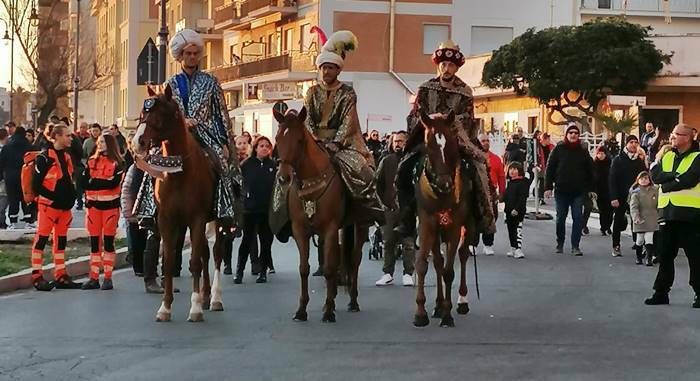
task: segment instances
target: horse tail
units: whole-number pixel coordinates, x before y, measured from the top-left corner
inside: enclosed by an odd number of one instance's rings
[[[339,283],[345,286],[346,293],[349,293],[352,279],[351,276],[351,271],[353,271],[353,265],[352,260],[354,248],[355,236],[354,225],[350,225],[342,228],[341,231],[342,236],[341,257],[341,262],[338,273],[340,278]]]

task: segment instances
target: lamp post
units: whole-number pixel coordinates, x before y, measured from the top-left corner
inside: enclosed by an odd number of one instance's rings
[[[168,31],[166,21],[166,0],[160,0],[160,30],[158,34],[159,38],[159,53],[158,57],[159,61],[158,76],[158,80],[159,84],[163,84],[165,82],[166,70],[166,55],[167,47]]]
[[[74,90],[73,109],[73,130],[76,131],[78,130],[78,109],[79,85],[80,81],[79,74],[79,59],[80,37],[80,27],[81,5],[81,0],[77,0],[77,8],[76,12],[77,16],[76,21],[75,54],[74,67],[74,74],[73,72],[74,80],[74,85],[73,92]]]

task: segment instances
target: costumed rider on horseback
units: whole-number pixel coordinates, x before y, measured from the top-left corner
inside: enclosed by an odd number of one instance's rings
[[[362,137],[356,108],[357,96],[352,87],[339,81],[338,77],[343,68],[346,52],[354,49],[357,45],[357,39],[351,31],[338,31],[326,42],[316,60],[316,64],[320,73],[320,82],[308,90],[305,99],[305,106],[308,112],[306,126],[316,139],[323,142],[339,168],[342,178],[354,201],[353,210],[358,211],[355,216],[366,219],[368,223],[384,220],[384,215],[378,199],[374,177],[374,163],[373,158]]]
[[[456,116],[452,131],[457,136],[464,167],[469,178],[473,183],[476,194],[474,200],[476,204],[473,209],[479,230],[484,233],[495,233],[495,220],[490,201],[487,158],[477,141],[477,131],[473,123],[473,98],[471,88],[456,76],[456,72],[465,62],[464,56],[451,40],[441,44],[431,58],[438,68],[438,77],[429,80],[419,86],[413,109],[407,118],[409,137],[405,148],[406,154],[399,166],[396,181],[401,218],[397,231],[404,235],[415,235],[416,223],[416,201],[414,187],[415,170],[424,149],[423,143],[424,137],[419,127],[421,110],[429,115],[438,114],[448,115],[451,110]]]
[[[211,212],[216,218],[218,227],[226,236],[238,229],[237,214],[233,215],[237,204],[234,198],[234,191],[241,184],[239,167],[237,157],[229,147],[232,128],[222,90],[217,80],[213,75],[199,70],[204,44],[202,37],[196,32],[190,29],[184,29],[176,34],[170,42],[170,51],[173,58],[181,63],[182,71],[172,77],[167,82],[173,91],[173,98],[177,103],[185,119],[186,126],[214,163],[218,177],[218,183],[215,192],[215,210]],[[147,225],[154,221],[156,213],[153,178],[147,174],[141,187],[135,209],[137,217]],[[151,155],[148,162],[152,165],[158,165],[169,162],[158,155]],[[144,108],[149,103],[147,99]]]

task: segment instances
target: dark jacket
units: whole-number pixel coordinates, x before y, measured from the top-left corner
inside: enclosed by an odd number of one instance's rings
[[[62,210],[71,210],[76,200],[76,194],[73,182],[69,172],[66,157],[67,153],[66,150],[56,151],[56,155],[58,158],[58,164],[62,172],[62,177],[57,182],[54,190],[52,191],[44,187],[43,183],[48,171],[54,163],[47,153],[46,149],[35,159],[35,171],[32,178],[32,188],[36,194],[40,195],[52,201],[51,207]],[[54,148],[49,148],[49,150],[54,150]]]
[[[517,162],[524,163],[526,160],[526,149],[519,143],[509,142],[506,147],[504,156],[506,165],[511,162]]]
[[[8,142],[0,151],[0,179],[2,179],[19,184],[24,157],[24,154],[31,149],[31,145],[24,135],[20,134],[14,134],[12,138]]]
[[[564,142],[559,142],[552,151],[548,160],[545,178],[545,190],[552,190],[556,184],[555,192],[578,195],[590,192],[593,188],[593,161],[589,154],[581,144],[568,144]]]
[[[397,190],[395,184],[395,178],[398,170],[398,166],[401,159],[403,156],[395,152],[387,155],[380,161],[376,174],[376,179],[377,193],[382,204],[386,207],[392,207],[397,205]]]
[[[268,158],[261,160],[254,156],[245,160],[241,165],[241,169],[244,187],[244,207],[246,213],[267,213],[269,208],[276,172],[276,164],[272,159]]]
[[[526,205],[530,183],[525,177],[520,177],[508,181],[504,195],[504,201],[505,205],[504,210],[506,219],[513,220],[523,220],[526,210]],[[511,211],[516,210],[518,214],[517,216],[511,216]]]
[[[380,158],[384,149],[382,144],[381,141],[373,139],[368,139],[366,144],[368,149],[372,154],[373,157],[375,161],[375,165],[377,165]]]
[[[626,149],[623,149],[618,156],[613,159],[610,170],[609,178],[610,200],[617,200],[622,204],[627,203],[630,189],[639,173],[646,170],[645,162],[640,158],[632,159],[628,156]]]
[[[676,156],[673,167],[674,171],[670,173],[663,172],[661,163],[653,166],[651,170],[652,180],[655,184],[660,185],[663,192],[671,192],[695,187],[700,181],[700,158],[696,158],[688,170],[681,175],[677,175],[675,171],[682,159],[690,153],[699,151],[697,143],[694,143],[692,148],[680,155],[676,150]],[[662,209],[662,219],[669,221],[676,221],[689,222],[697,224],[700,219],[700,209],[675,206],[671,204]]]
[[[610,172],[611,160],[607,157],[603,160],[593,160],[594,184],[593,191],[597,194],[599,199],[609,201],[610,192],[609,183],[609,176]]]

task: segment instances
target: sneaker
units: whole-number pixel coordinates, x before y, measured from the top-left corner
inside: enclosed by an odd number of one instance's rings
[[[50,291],[55,287],[53,282],[49,282],[44,279],[43,276],[40,276],[32,281],[33,285],[37,291]]]
[[[657,292],[655,291],[653,295],[649,298],[644,301],[645,306],[646,305],[666,305],[670,303],[668,295],[668,293]]]
[[[606,236],[608,235],[606,230],[601,229],[600,232],[601,230],[601,236]]]
[[[63,274],[62,276],[53,282],[55,286],[55,288],[60,289],[79,289],[82,287],[82,283],[76,282],[73,281],[71,277],[66,274]]]
[[[614,246],[612,250],[612,256],[615,257],[620,257],[622,256],[620,247],[618,246]]]
[[[516,259],[524,259],[525,257],[525,256],[521,249],[516,249],[514,253],[513,252],[513,257]]]
[[[100,288],[100,285],[99,280],[95,279],[89,279],[87,282],[82,285],[81,289],[84,290],[95,290]]]
[[[12,224],[8,225],[7,230],[17,230],[18,228],[16,224],[14,223],[10,223]]]
[[[506,254],[507,257],[513,257],[516,250],[515,248],[511,248]]]
[[[102,290],[111,290],[114,288],[113,285],[112,279],[104,279],[101,289]]]
[[[492,247],[493,246],[484,246],[483,250],[483,254],[486,256],[490,256],[494,255],[494,251]]]
[[[402,285],[406,287],[412,287],[414,286],[414,282],[413,277],[411,274],[403,274],[402,279]],[[384,274],[387,275],[389,274]]]
[[[38,227],[37,226],[35,223],[31,222],[26,222],[25,225],[25,229],[30,229],[34,230]]]
[[[225,266],[224,269],[223,274],[226,275],[232,275],[232,268],[229,266]]]
[[[582,231],[582,235],[589,235],[590,233],[590,231],[588,227],[583,227]]]
[[[375,285],[378,286],[385,286],[389,285],[393,283],[393,276],[390,274],[384,274],[379,280],[375,282]]]
[[[571,253],[575,256],[583,256],[583,254],[581,250],[577,247],[573,247],[575,248],[572,248]]]
[[[700,308],[700,296],[697,294],[696,293],[694,300],[693,305],[692,303],[692,308]]]
[[[275,274],[276,272],[274,268],[275,267],[270,267],[268,271],[268,274]]]

